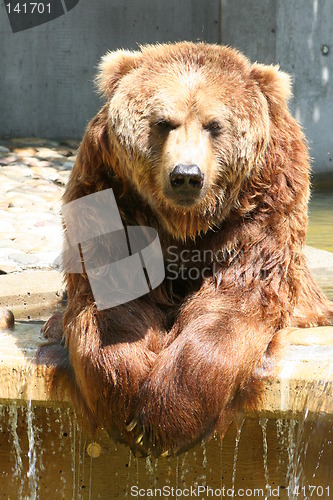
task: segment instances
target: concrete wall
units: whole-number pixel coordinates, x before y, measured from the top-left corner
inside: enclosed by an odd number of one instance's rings
[[[254,61],[269,63],[277,63],[293,77],[293,99],[290,106],[292,111],[303,126],[311,149],[314,170],[318,172],[333,171],[333,0],[222,0],[222,42],[237,47]],[[327,46],[329,54],[325,54]]]
[[[333,0],[97,0],[80,0],[77,6],[63,16],[39,27],[12,34],[3,2],[0,3],[0,135],[18,136],[29,135],[52,137],[80,137],[88,121],[100,106],[100,101],[94,93],[93,78],[98,60],[107,49],[136,47],[138,43],[187,39],[230,44],[239,48],[254,61],[269,63],[279,63],[282,69],[292,74],[294,98],[291,103],[292,111],[303,125],[310,145],[316,171],[333,170]],[[328,54],[324,54],[323,46],[328,46]]]
[[[148,0],[80,0],[77,6],[61,17],[43,25],[24,31],[12,33],[3,2],[0,3],[0,136],[27,136],[34,135],[46,137],[81,137],[88,120],[96,113],[100,105],[93,83],[97,63],[102,55],[108,50],[122,47],[136,49],[138,44],[167,41],[203,39],[212,42],[220,42],[220,0]]]

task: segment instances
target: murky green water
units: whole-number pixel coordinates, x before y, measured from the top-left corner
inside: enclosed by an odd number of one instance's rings
[[[309,221],[307,245],[333,252],[333,190],[320,189],[313,192],[310,204],[309,216]]]
[[[307,245],[331,252],[333,252],[333,183],[331,177],[325,181],[325,177],[322,177],[317,185],[317,189],[313,189],[309,210],[309,222],[307,238]],[[325,273],[315,273],[316,280],[323,289],[328,297],[333,301],[333,269],[330,265]],[[323,268],[326,266],[323,263]]]

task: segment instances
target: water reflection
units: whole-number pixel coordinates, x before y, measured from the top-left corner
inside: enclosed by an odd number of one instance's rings
[[[312,196],[309,209],[309,223],[307,239],[307,245],[333,252],[333,190],[315,190]]]

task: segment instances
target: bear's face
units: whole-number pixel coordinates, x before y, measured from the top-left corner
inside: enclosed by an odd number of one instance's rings
[[[235,204],[243,182],[255,170],[263,167],[263,156],[268,143],[270,126],[269,99],[264,85],[268,85],[267,76],[261,81],[263,68],[258,65],[252,66],[244,56],[229,48],[199,44],[180,43],[175,45],[165,45],[143,48],[141,52],[128,53],[120,51],[106,56],[102,64],[99,79],[100,88],[109,96],[109,126],[117,143],[121,174],[134,183],[137,190],[167,222],[169,230],[186,224],[186,236],[196,233],[196,219],[202,231],[224,219]],[[271,77],[274,69],[269,67]]]

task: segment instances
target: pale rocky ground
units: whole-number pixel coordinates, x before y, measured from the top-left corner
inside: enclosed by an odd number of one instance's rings
[[[4,274],[29,269],[50,268],[61,252],[62,244],[62,232],[60,214],[62,193],[74,164],[79,141],[69,140],[60,141],[32,138],[19,138],[21,139],[0,140],[0,273]]]

